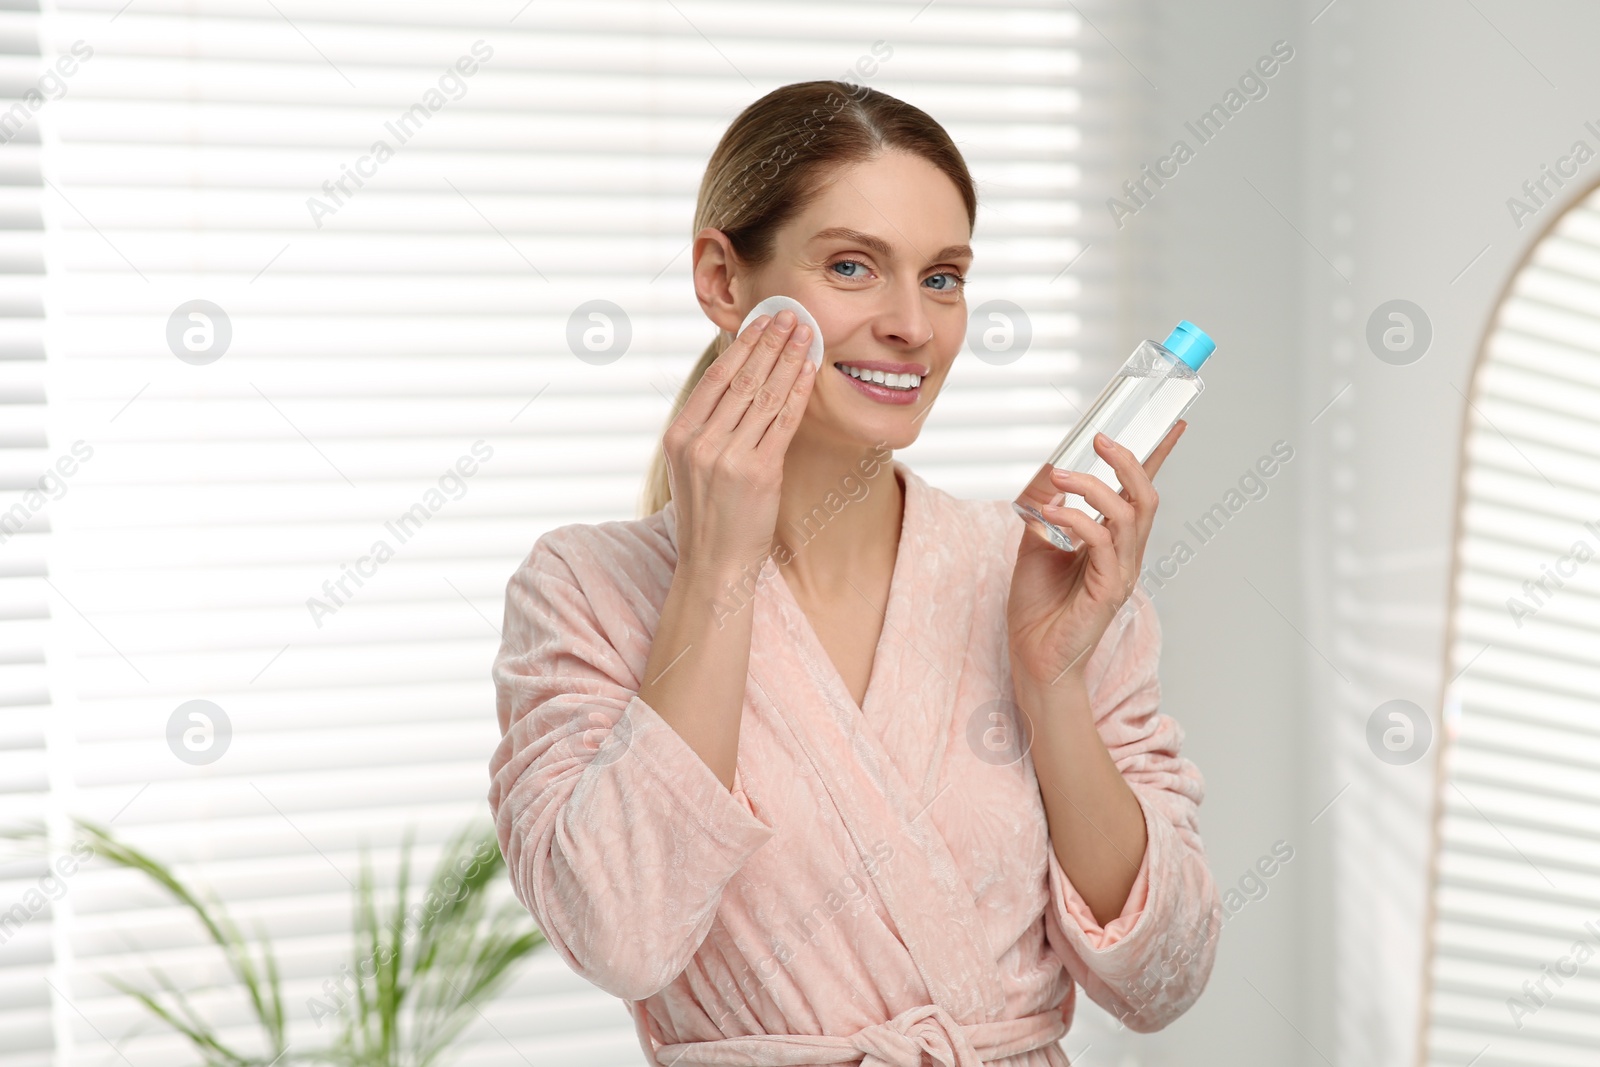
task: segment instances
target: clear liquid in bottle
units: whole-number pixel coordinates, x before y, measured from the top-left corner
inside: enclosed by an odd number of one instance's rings
[[[1084,472],[1105,482],[1116,493],[1123,489],[1115,471],[1094,449],[1095,434],[1101,432],[1126,447],[1143,463],[1205,388],[1196,371],[1215,348],[1214,342],[1190,322],[1182,320],[1163,344],[1150,340],[1142,341],[1079,421],[1040,468],[1012,505],[1032,530],[1057,547],[1069,551],[1078,547],[1067,529],[1045,517],[1040,508],[1044,505],[1071,507],[1098,521],[1102,514],[1080,495],[1063,493],[1050,478],[1054,469]]]

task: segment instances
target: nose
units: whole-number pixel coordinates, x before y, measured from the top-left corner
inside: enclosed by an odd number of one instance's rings
[[[914,278],[906,284],[896,285],[886,292],[884,305],[877,319],[877,332],[881,341],[900,347],[916,349],[928,343],[933,335],[932,323],[925,310],[920,281]]]

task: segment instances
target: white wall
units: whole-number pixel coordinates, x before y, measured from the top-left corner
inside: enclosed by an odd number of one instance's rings
[[[1145,562],[1160,554],[1278,438],[1292,443],[1296,456],[1158,596],[1167,639],[1162,674],[1166,707],[1188,730],[1187,750],[1208,776],[1202,826],[1218,883],[1232,883],[1279,838],[1296,854],[1226,926],[1212,984],[1197,1006],[1162,1034],[1119,1041],[1112,1062],[1148,1064],[1414,1064],[1432,811],[1459,436],[1473,361],[1499,291],[1538,229],[1600,174],[1600,160],[1519,231],[1504,201],[1600,118],[1600,83],[1591,52],[1600,35],[1600,6],[1571,2],[1522,7],[1506,3],[1229,2],[1200,5],[1151,0],[1149,37],[1128,54],[1151,80],[1160,119],[1146,132],[1151,161],[1208,105],[1278,38],[1292,43],[1296,57],[1122,231],[1148,249],[1155,267],[1140,277],[1127,345],[1178,316],[1196,320],[1220,343],[1189,431],[1158,479],[1163,505]],[[1428,709],[1437,739],[1427,757],[1403,768],[1380,763],[1365,745],[1366,718],[1378,704],[1398,696]],[[1364,340],[1368,315],[1395,297],[1420,304],[1434,327],[1430,350],[1408,367],[1379,362]]]
[[[1308,826],[1298,795],[1304,760],[1302,697],[1307,676],[1301,640],[1279,615],[1300,616],[1299,506],[1309,473],[1310,432],[1300,411],[1300,239],[1246,180],[1293,220],[1303,215],[1301,116],[1314,43],[1281,4],[1265,2],[1197,5],[1156,0],[1148,5],[1147,39],[1129,57],[1147,79],[1133,82],[1155,109],[1123,181],[1183,139],[1195,153],[1120,230],[1118,238],[1142,250],[1144,269],[1127,278],[1134,320],[1122,348],[1188,317],[1216,338],[1218,350],[1201,372],[1208,388],[1190,412],[1189,428],[1156,480],[1162,500],[1144,563],[1157,566],[1183,540],[1195,555],[1162,568],[1173,576],[1155,594],[1164,626],[1162,681],[1165,707],[1187,730],[1185,749],[1207,778],[1200,823],[1219,888],[1231,887],[1281,840],[1294,849],[1293,858],[1264,881],[1267,893],[1226,920],[1211,985],[1191,1012],[1157,1035],[1122,1037],[1111,1061],[1120,1066],[1201,1063],[1280,1065],[1295,1062],[1302,1044],[1261,998],[1304,1026],[1307,969],[1302,941],[1319,827]],[[1204,145],[1187,127],[1281,39],[1293,46],[1293,57],[1265,79],[1266,95],[1249,101]],[[1281,440],[1294,451],[1265,483],[1266,496],[1245,502],[1220,532],[1203,543],[1187,526],[1218,502]]]

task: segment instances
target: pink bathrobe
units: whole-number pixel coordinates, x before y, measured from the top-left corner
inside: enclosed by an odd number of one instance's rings
[[[1006,501],[963,501],[935,488],[896,459],[906,507],[886,614],[862,708],[857,706],[771,558],[750,596],[734,591],[726,609],[755,612],[733,791],[637,693],[676,561],[674,504],[642,520],[568,525],[543,535],[508,583],[502,645],[493,666],[502,739],[492,756],[490,802],[513,887],[555,950],[579,976],[626,1001],[648,1063],[662,1067],[800,1065],[1066,1067],[1059,1041],[1071,1023],[1076,985],[1135,1031],[1158,1030],[1188,1008],[1208,980],[1222,915],[1196,823],[1204,780],[1180,751],[1182,728],[1159,710],[1157,614],[1142,588],[1088,659],[1085,671],[1099,734],[1143,808],[1149,843],[1122,915],[1101,927],[1054,857],[1036,774],[1002,702],[1011,698],[1005,606],[1023,524]]]

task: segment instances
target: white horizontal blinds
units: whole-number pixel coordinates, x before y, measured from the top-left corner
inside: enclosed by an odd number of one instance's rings
[[[1112,351],[1123,301],[1114,287],[1120,264],[1130,253],[1126,237],[1111,226],[1103,194],[1119,184],[1127,150],[1114,133],[1136,117],[1129,88],[1140,76],[1106,41],[1136,52],[1137,35],[1126,9],[1102,3],[1064,4],[1000,13],[997,5],[930,6],[916,21],[953,29],[952,54],[967,57],[957,77],[942,74],[945,52],[925,68],[921,49],[899,48],[876,85],[917,103],[949,128],[978,181],[980,202],[967,300],[976,347],[965,346],[921,435],[901,457],[935,484],[965,498],[1015,497],[1089,404],[1124,354]],[[1021,309],[1020,318],[993,304],[1006,301]]]
[[[46,663],[49,567],[50,505],[62,490],[51,469],[56,459],[47,430],[43,325],[43,239],[38,114],[46,99],[41,93],[29,97],[46,65],[39,48],[37,3],[0,4],[0,400],[5,415],[0,423],[0,827],[45,821],[51,770],[46,754],[51,695]],[[62,882],[50,876],[47,857],[30,856],[7,842],[0,842],[0,1067],[45,1067],[54,1045],[50,999],[45,979],[55,958],[54,939]]]
[[[711,334],[689,287],[688,232],[703,164],[727,123],[750,101],[783,82],[842,74],[883,40],[894,52],[866,82],[906,96],[950,124],[984,182],[974,299],[1003,296],[1028,308],[1036,336],[1026,357],[1004,367],[970,358],[923,444],[930,478],[995,497],[1061,433],[1077,344],[1096,320],[1076,313],[1098,274],[1094,253],[1049,286],[1077,249],[1076,190],[1095,153],[1077,117],[1108,67],[1084,64],[1070,5],[855,3],[805,7],[765,3],[294,3],[63,0],[49,18],[52,42],[86,41],[94,52],[52,110],[51,179],[61,192],[50,235],[61,278],[52,313],[52,419],[96,448],[58,512],[65,561],[58,618],[78,664],[71,704],[77,807],[222,891],[244,926],[265,922],[281,955],[295,1042],[322,1042],[305,1006],[342,959],[360,842],[375,841],[379,873],[391,871],[401,826],[415,822],[430,847],[469,815],[486,815],[487,761],[498,737],[490,675],[506,580],[541,533],[562,523],[630,517],[671,397]],[[134,1062],[191,1063],[186,1047],[143,1018],[97,976],[144,977],[144,961],[201,990],[196,1003],[246,1042],[248,1014],[189,920],[136,879],[96,870],[75,878],[66,1064],[107,1062],[107,1035]],[[579,981],[547,949],[465,1039],[462,1063],[633,1064],[639,1057],[630,1020],[619,1003]],[[599,298],[625,309],[632,337],[624,357],[603,366],[576,359],[566,337],[573,311]],[[192,699],[222,708],[232,736],[213,763],[186,762],[168,743],[169,718]]]
[[[1430,1065],[1474,1063],[1479,1067],[1576,1067],[1595,1063],[1600,1038],[1600,739],[1600,193],[1593,193],[1559,220],[1515,279],[1488,343],[1469,419],[1452,674],[1459,672],[1447,711],[1455,733],[1446,755],[1427,1054]]]

